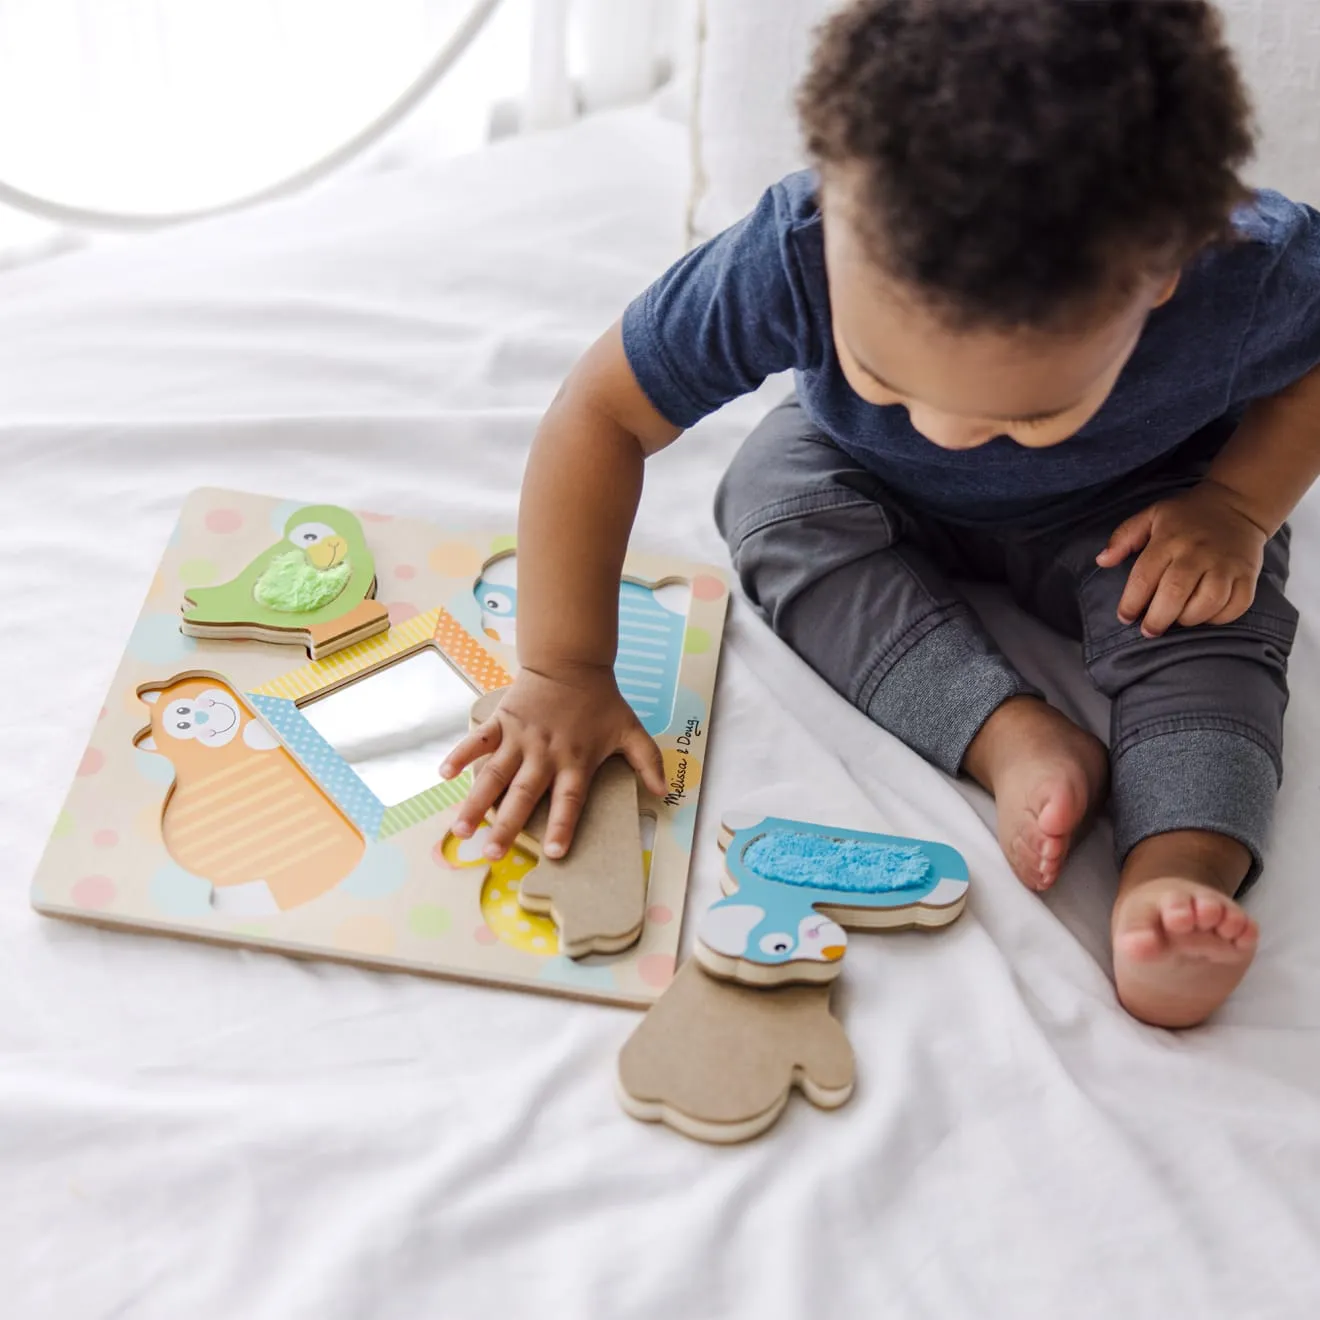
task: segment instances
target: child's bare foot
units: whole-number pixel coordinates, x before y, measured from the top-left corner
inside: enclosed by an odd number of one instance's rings
[[[964,759],[964,769],[995,796],[1000,844],[1017,877],[1032,890],[1045,891],[1057,880],[1073,840],[1083,830],[1103,801],[1108,785],[1108,754],[1103,744],[1046,703],[1033,697],[1016,697],[1000,706],[973,740]]]
[[[1129,854],[1114,911],[1112,924],[1115,977],[1119,999],[1131,1014],[1148,1023],[1168,1027],[1188,1027],[1202,1022],[1224,1002],[1242,979],[1256,951],[1258,926],[1225,891],[1235,890],[1249,867],[1248,851],[1234,840],[1200,831],[1180,831],[1147,839]]]

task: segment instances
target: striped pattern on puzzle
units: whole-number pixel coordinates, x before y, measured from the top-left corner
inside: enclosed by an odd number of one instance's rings
[[[249,692],[249,699],[277,735],[285,748],[295,756],[304,770],[358,827],[368,839],[377,837],[386,808],[352,768],[306,718],[292,701]]]
[[[387,838],[462,802],[472,778],[466,773],[453,781],[437,785],[388,809],[381,804],[347,763],[317,734],[295,703],[368,672],[434,640],[445,655],[481,693],[509,685],[513,679],[495,657],[444,608],[437,608],[392,627],[390,631],[288,672],[247,694],[315,781],[363,831],[367,838]]]
[[[513,680],[502,665],[442,607],[415,616],[385,633],[288,672],[253,690],[255,694],[298,701],[353,678],[434,640],[445,655],[481,693],[509,685]]]
[[[444,810],[459,805],[465,797],[472,780],[471,771],[465,771],[453,781],[441,783],[401,803],[386,809],[380,825],[379,838],[386,839],[426,820]]]
[[[660,605],[652,589],[625,581],[621,585],[619,601],[619,640],[614,673],[622,695],[635,712],[649,735],[656,736],[666,731],[672,717],[683,650],[686,618]]]
[[[434,612],[436,616],[432,635],[443,653],[458,667],[479,692],[485,693],[509,686],[514,679],[496,658],[447,611],[441,609]]]
[[[362,841],[340,813],[284,751],[247,758],[205,778],[180,787],[169,800],[162,825],[163,838],[173,858],[186,869],[222,886],[263,879],[277,895],[318,888],[320,874],[329,871],[345,874],[362,854]]]
[[[332,685],[343,682],[427,642],[434,635],[441,610],[434,610],[414,617],[382,634],[290,671],[253,690],[253,694],[296,701],[322,691]]]

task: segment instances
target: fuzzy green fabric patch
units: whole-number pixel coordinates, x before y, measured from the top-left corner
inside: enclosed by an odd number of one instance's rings
[[[311,565],[301,551],[293,550],[274,559],[253,587],[254,598],[262,605],[281,613],[309,613],[320,609],[332,602],[343,592],[351,576],[351,564],[346,560],[324,572]]]

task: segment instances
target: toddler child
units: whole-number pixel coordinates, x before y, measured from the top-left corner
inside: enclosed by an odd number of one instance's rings
[[[1108,797],[1121,880],[1111,922],[1117,994],[1134,1016],[1174,1028],[1203,1021],[1235,988],[1254,953],[1258,929],[1236,900],[1258,874],[1279,777],[1287,663],[1298,616],[1285,597],[1289,514],[1320,468],[1320,214],[1272,192],[1249,193],[1237,176],[1252,147],[1248,104],[1213,8],[1202,0],[858,0],[825,25],[799,103],[813,169],[776,183],[746,219],[685,257],[639,297],[575,368],[540,426],[525,479],[519,523],[520,675],[494,718],[453,754],[445,774],[489,753],[456,828],[464,835],[500,800],[490,852],[498,856],[547,790],[553,795],[546,851],[563,853],[597,765],[621,751],[653,791],[664,793],[659,754],[614,685],[618,580],[648,457],[721,405],[792,368],[797,390],[752,433],[721,484],[715,511],[745,592],[777,633],[841,694],[939,768],[969,775],[994,795],[1002,850],[1023,884],[1044,891],[1058,878],[1071,844]],[[999,652],[954,584],[960,577],[1005,581],[1021,606],[1081,642],[1088,676],[1113,701],[1109,748],[1048,704]]]

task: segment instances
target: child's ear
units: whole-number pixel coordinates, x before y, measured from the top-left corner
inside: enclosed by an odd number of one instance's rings
[[[1157,296],[1152,306],[1154,308],[1162,306],[1172,298],[1180,282],[1181,272],[1175,272],[1168,280]]]

